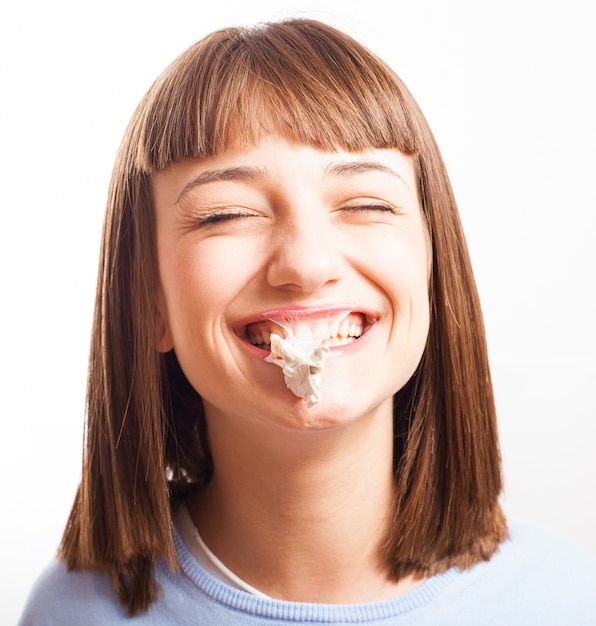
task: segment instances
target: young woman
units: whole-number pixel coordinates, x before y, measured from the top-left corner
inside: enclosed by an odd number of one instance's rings
[[[367,49],[331,27],[310,20],[290,20],[249,29],[226,29],[208,36],[177,59],[152,86],[132,118],[114,169],[105,224],[91,351],[83,477],[55,564],[40,578],[22,618],[21,624],[356,624],[589,624],[596,615],[596,569],[588,557],[535,529],[507,525],[498,502],[501,480],[495,414],[480,307],[454,198],[437,146],[418,107],[398,77]]]

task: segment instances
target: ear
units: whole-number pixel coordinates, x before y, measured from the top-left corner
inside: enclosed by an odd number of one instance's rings
[[[157,331],[157,350],[164,353],[170,351],[173,347],[173,340],[170,328],[166,304],[161,288],[158,295],[157,310],[157,323],[156,327]]]

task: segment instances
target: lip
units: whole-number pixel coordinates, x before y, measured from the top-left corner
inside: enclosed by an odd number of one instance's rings
[[[345,345],[330,347],[331,355],[337,355],[355,349],[361,342],[365,344],[368,333],[380,318],[377,314],[358,305],[341,303],[328,305],[280,307],[269,309],[252,314],[240,320],[232,326],[233,331],[240,340],[245,348],[255,355],[264,358],[271,353],[254,345],[248,340],[246,330],[249,325],[265,321],[273,321],[287,318],[297,320],[305,320],[329,315],[345,313],[357,313],[363,316],[366,323],[363,334],[355,341]]]

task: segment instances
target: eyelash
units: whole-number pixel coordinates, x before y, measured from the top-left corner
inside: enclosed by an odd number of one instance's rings
[[[248,212],[242,211],[233,212],[225,211],[220,212],[214,212],[202,217],[197,218],[197,224],[200,226],[212,224],[221,222],[228,221],[241,217],[249,217],[253,214]]]
[[[363,204],[361,205],[349,205],[342,208],[342,210],[349,211],[374,211],[389,212],[395,214],[399,214],[399,209],[395,207],[390,205],[380,204]]]

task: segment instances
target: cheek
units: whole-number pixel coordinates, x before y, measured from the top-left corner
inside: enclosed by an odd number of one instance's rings
[[[189,333],[203,335],[214,324],[221,323],[225,309],[243,289],[248,282],[256,264],[254,251],[246,252],[242,246],[234,246],[231,241],[214,239],[177,246],[162,242],[158,248],[160,277],[169,323],[176,342],[187,341]]]
[[[401,308],[407,307],[409,303],[428,308],[429,271],[430,273],[428,246],[424,235],[421,230],[413,232],[399,232],[378,240],[370,247],[367,262],[370,271],[376,274],[378,282],[383,284],[389,298]]]
[[[399,245],[394,245],[392,252],[385,250],[386,255],[384,265],[387,278],[386,289],[388,297],[392,304],[395,339],[395,349],[400,352],[406,368],[416,368],[426,345],[430,323],[429,276],[429,257],[427,240],[421,229],[400,240]]]

